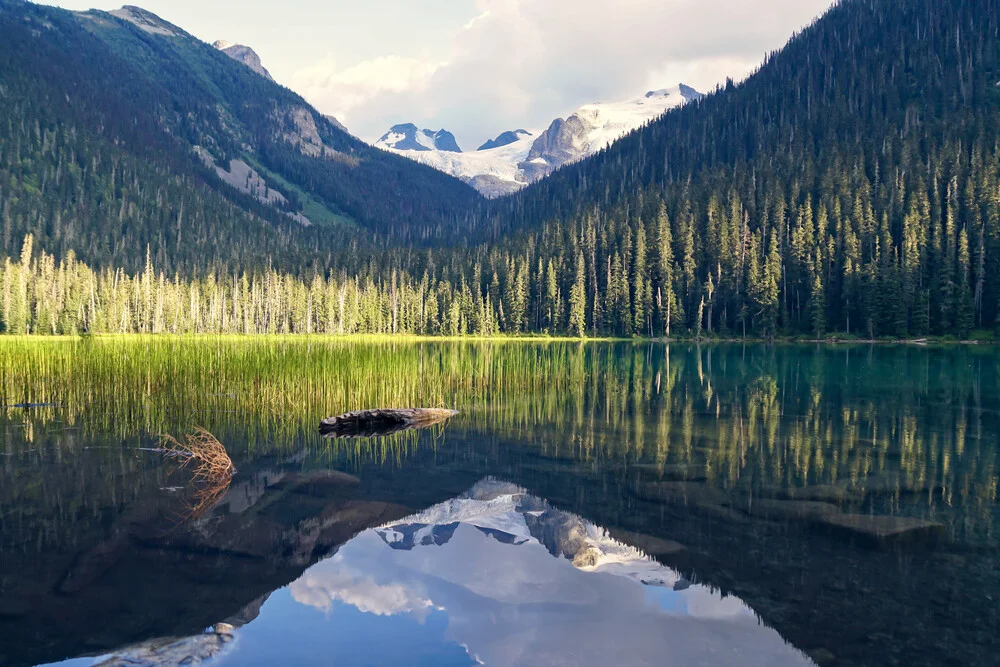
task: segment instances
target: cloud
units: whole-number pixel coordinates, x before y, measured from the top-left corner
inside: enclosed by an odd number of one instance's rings
[[[339,67],[336,60],[331,57],[295,72],[292,85],[323,112],[346,117],[355,109],[383,93],[417,92],[425,88],[430,77],[442,64],[423,59],[390,55],[364,61],[346,68]]]
[[[379,584],[371,576],[353,568],[343,566],[343,557],[334,557],[312,567],[301,577],[289,586],[292,598],[299,603],[324,611],[329,611],[333,602],[337,601],[351,605],[363,612],[383,616],[389,616],[402,613],[411,613],[421,621],[431,612],[432,602],[401,583]]]
[[[586,102],[627,99],[652,88],[667,87],[683,82],[706,91],[729,76],[739,80],[761,61],[766,52],[781,47],[792,33],[826,10],[832,0],[477,0],[478,16],[461,27],[451,38],[450,54],[438,63],[420,55],[391,55],[341,68],[331,59],[301,70],[293,76],[293,86],[325,112],[337,112],[353,131],[367,139],[377,138],[392,122],[411,121],[426,127],[451,129],[466,149],[507,129],[526,126],[542,130],[554,117],[568,114]]]

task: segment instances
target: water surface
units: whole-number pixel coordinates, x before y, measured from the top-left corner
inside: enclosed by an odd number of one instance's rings
[[[694,345],[512,342],[488,343],[239,338],[151,339],[0,341],[0,579],[0,664],[179,664],[185,659],[222,665],[327,664],[496,665],[614,664],[657,665],[992,665],[1000,645],[997,476],[1000,353],[987,347]],[[316,429],[321,418],[356,409],[389,406],[454,407],[462,413],[441,426],[379,438],[323,439]],[[204,426],[226,445],[239,472],[231,481],[207,488],[156,451],[159,433],[182,434]]]

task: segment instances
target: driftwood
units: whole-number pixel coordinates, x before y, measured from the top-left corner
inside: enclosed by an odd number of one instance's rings
[[[325,438],[348,438],[384,436],[407,430],[424,428],[441,422],[457,414],[456,410],[436,408],[403,408],[399,409],[376,409],[351,412],[322,420],[318,429]]]

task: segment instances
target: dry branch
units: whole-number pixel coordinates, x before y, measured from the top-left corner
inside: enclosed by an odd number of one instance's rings
[[[180,460],[183,467],[193,466],[192,471],[195,477],[210,480],[217,480],[231,477],[236,471],[231,459],[221,442],[205,429],[201,427],[196,427],[195,432],[184,436],[184,443],[167,434],[161,437],[162,448],[166,456]]]

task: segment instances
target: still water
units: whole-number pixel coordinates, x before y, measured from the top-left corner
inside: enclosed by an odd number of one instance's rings
[[[1000,579],[998,479],[1000,408],[1000,351],[989,347],[695,345],[232,338],[188,339],[0,340],[0,665],[491,665],[1000,665]],[[322,418],[364,407],[455,407],[461,414],[432,427],[379,437],[331,439],[317,432]],[[206,484],[158,450],[163,433],[179,437],[205,427],[226,446],[238,471],[231,479]]]

